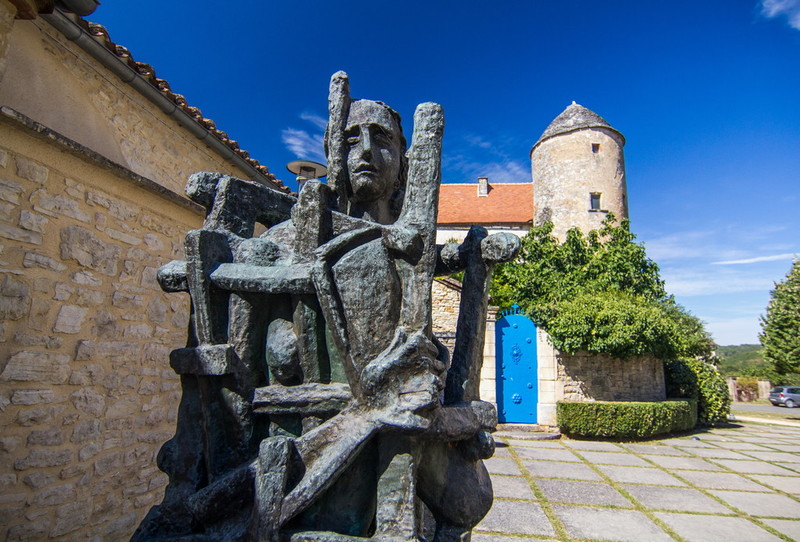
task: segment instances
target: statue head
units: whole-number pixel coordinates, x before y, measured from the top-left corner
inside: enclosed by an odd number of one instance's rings
[[[406,142],[401,129],[399,115],[383,103],[369,100],[358,100],[352,102],[346,124],[344,138],[347,151],[347,166],[350,185],[350,201],[355,204],[364,205],[381,201],[389,201],[395,192],[402,189],[405,183],[406,167],[405,151]]]

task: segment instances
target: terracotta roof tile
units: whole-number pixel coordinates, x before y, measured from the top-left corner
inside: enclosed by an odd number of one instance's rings
[[[81,18],[77,18],[77,22],[98,42],[133,69],[161,93],[201,125],[208,129],[210,133],[237,154],[246,160],[263,175],[275,183],[282,190],[288,193],[289,189],[269,171],[268,168],[249,156],[248,152],[240,148],[238,142],[230,139],[227,133],[217,128],[213,120],[205,118],[199,108],[188,105],[184,96],[173,92],[167,81],[156,77],[155,69],[149,64],[135,61],[131,53],[127,48],[112,41],[106,28],[101,25],[87,21]]]
[[[456,184],[442,184],[438,208],[438,224],[515,224],[532,222],[533,216],[533,186],[532,183],[501,183],[489,184],[488,196],[478,196],[478,183]]]

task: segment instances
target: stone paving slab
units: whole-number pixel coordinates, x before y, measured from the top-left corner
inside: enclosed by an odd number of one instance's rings
[[[534,495],[526,479],[518,476],[506,476],[496,475],[492,477],[492,484],[495,497],[501,497],[517,499],[523,499],[534,500]]]
[[[737,474],[721,472],[685,471],[681,471],[679,475],[693,484],[701,488],[751,491],[758,492],[767,490],[764,487]]]
[[[700,458],[650,455],[644,455],[641,457],[646,458],[661,467],[669,469],[682,470],[695,470],[718,471],[724,470],[723,468],[708,462]]]
[[[556,533],[539,504],[529,502],[495,499],[492,508],[484,519],[476,526],[475,530],[497,532],[512,534],[552,536]]]
[[[677,446],[683,448],[714,448],[714,444],[700,440],[693,440],[690,438],[677,438],[673,439],[668,439],[662,440],[663,443],[672,446]]]
[[[546,499],[552,502],[608,506],[614,506],[626,508],[633,508],[632,503],[616,490],[609,485],[604,483],[564,480],[548,480],[544,479],[535,481],[544,494]]]
[[[799,465],[795,463],[789,463],[775,462],[775,465],[777,465],[800,474],[800,465]]]
[[[706,542],[735,541],[760,542],[776,542],[782,540],[743,518],[731,517],[695,515],[660,512],[655,514],[679,535],[689,542]]]
[[[771,487],[790,494],[800,495],[800,478],[796,477],[779,476],[755,474],[750,477]]]
[[[605,465],[599,465],[598,468],[611,479],[619,483],[647,484],[652,485],[677,486],[685,486],[685,483],[671,475],[657,468],[643,467],[632,467]]]
[[[781,451],[792,453],[800,453],[800,445],[792,444],[773,444],[769,446],[775,449]]]
[[[522,458],[529,459],[575,462],[582,461],[570,451],[565,449],[562,446],[562,449],[532,448],[516,448],[517,454]]]
[[[753,458],[759,459],[764,461],[777,462],[800,463],[800,455],[784,452],[767,452],[749,451],[745,453]]]
[[[800,473],[794,472],[779,466],[760,461],[752,460],[730,460],[718,459],[714,462],[738,473],[751,474],[759,474],[776,475],[791,476],[795,477],[800,476]],[[795,480],[795,484],[800,486],[800,482]]]
[[[692,448],[687,450],[690,454],[706,458],[718,459],[740,459],[745,460],[753,458],[738,452],[719,448]]]
[[[726,442],[724,443],[720,443],[720,445],[725,447],[726,449],[740,451],[769,451],[770,449],[760,444],[753,443],[747,442]]]
[[[574,538],[595,539],[637,542],[647,541],[652,542],[673,542],[672,538],[642,513],[634,510],[621,510],[597,509],[564,505],[554,505],[554,511],[565,527],[569,535]]]
[[[557,440],[531,440],[508,438],[504,438],[510,445],[516,448],[548,448],[561,450],[565,447]]]
[[[627,491],[638,501],[647,508],[651,509],[722,514],[735,514],[731,510],[708,496],[695,489],[680,487],[669,487],[634,485],[623,485],[622,487]]]
[[[713,490],[709,490],[710,493],[720,498],[724,501],[750,515],[760,517],[785,518],[800,519],[800,503],[786,496],[773,493],[755,494],[746,492]]]
[[[575,440],[566,440],[562,442],[564,446],[577,450],[599,451],[614,452],[625,451],[620,446],[614,443],[606,442],[587,441]]]
[[[497,474],[514,475],[518,476],[522,474],[513,458],[509,457],[492,457],[484,462],[487,469],[490,474]]]
[[[530,542],[531,538],[527,537],[501,534],[488,534],[473,532],[471,538],[471,542]],[[538,542],[557,542],[557,539],[545,538],[538,538],[534,539]]]
[[[763,522],[781,533],[790,537],[796,540],[800,540],[800,521],[796,520],[766,519],[762,519]]]
[[[637,444],[625,444],[624,447],[636,453],[643,454],[668,455],[671,456],[688,456],[687,452],[681,450],[667,445]]]
[[[586,465],[582,464],[559,462],[552,462],[524,461],[525,467],[533,477],[556,478],[561,478],[591,481],[601,481],[602,477]]]
[[[604,452],[582,451],[580,453],[585,459],[593,463],[598,464],[630,466],[638,466],[645,467],[650,466],[646,461],[632,454],[621,451],[615,452]]]

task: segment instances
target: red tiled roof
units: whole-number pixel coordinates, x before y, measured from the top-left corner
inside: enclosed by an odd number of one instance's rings
[[[238,142],[229,138],[227,133],[217,128],[214,121],[204,117],[199,108],[187,105],[185,97],[172,91],[167,81],[156,77],[154,68],[149,64],[135,61],[129,50],[125,47],[117,44],[112,41],[106,28],[101,25],[78,18],[76,22],[80,25],[100,43],[139,74],[162,94],[209,131],[214,136],[271,181],[275,182],[281,190],[288,192],[288,188],[270,172],[266,166],[262,165],[249,155],[248,151],[240,148]]]
[[[533,216],[533,185],[529,182],[524,183],[501,183],[489,184],[488,196],[478,196],[478,183],[456,184],[442,184],[439,200],[437,224],[515,224],[532,222]]]

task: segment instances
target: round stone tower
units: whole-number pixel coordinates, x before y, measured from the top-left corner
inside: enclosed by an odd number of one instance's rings
[[[549,220],[554,224],[553,234],[562,241],[568,229],[576,226],[585,232],[600,227],[608,212],[613,212],[618,219],[628,217],[625,171],[623,149],[625,142],[623,135],[597,114],[574,102],[553,120],[532,148],[531,153],[534,202],[534,224],[539,225]]]

